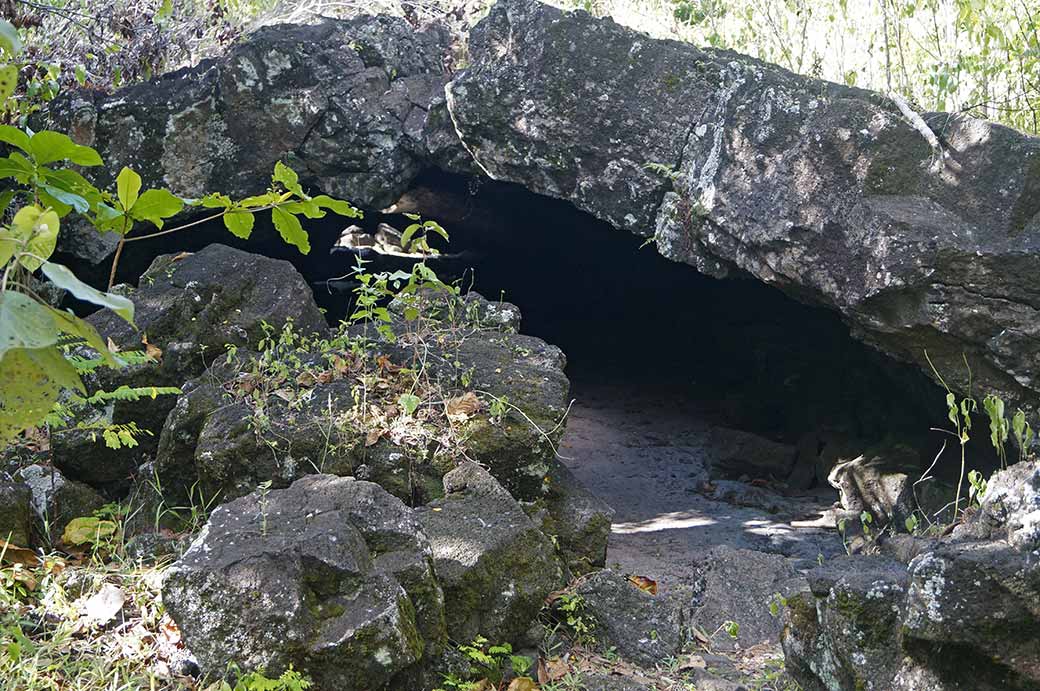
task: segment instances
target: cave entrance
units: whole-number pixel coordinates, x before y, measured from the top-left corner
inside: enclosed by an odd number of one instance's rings
[[[925,470],[945,440],[933,427],[946,427],[944,393],[918,369],[896,361],[852,338],[837,312],[806,305],[752,278],[712,279],[662,257],[640,237],[617,230],[564,202],[535,194],[517,186],[427,170],[389,212],[368,212],[358,232],[374,234],[381,222],[404,228],[407,211],[441,222],[452,236],[443,257],[430,261],[442,279],[518,305],[523,315],[522,331],[557,345],[566,352],[574,399],[560,453],[581,481],[616,510],[609,562],[674,583],[688,582],[689,564],[714,547],[740,547],[784,555],[806,568],[845,549],[835,530],[837,491],[828,484],[829,460],[861,453],[870,446],[908,450],[911,476]],[[259,217],[249,241],[233,239],[219,223],[206,223],[177,236],[127,245],[119,278],[133,282],[158,253],[197,250],[215,241],[290,261],[302,272],[333,325],[351,311],[353,253],[335,249],[351,220],[334,217],[306,222],[312,249],[306,257],[283,243],[267,218]],[[996,465],[979,417],[971,466],[984,471]],[[959,473],[955,442],[948,442],[946,454],[933,473],[952,487]],[[383,257],[369,265],[371,271],[408,267],[410,260]],[[95,282],[102,285],[108,270],[99,266]]]

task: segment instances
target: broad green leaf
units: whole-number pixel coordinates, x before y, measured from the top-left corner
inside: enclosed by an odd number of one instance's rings
[[[12,177],[23,183],[27,183],[29,179],[34,173],[34,169],[24,156],[14,153],[7,157],[0,158],[0,178]]]
[[[0,68],[0,104],[4,104],[14,93],[17,87],[18,71],[17,67],[13,65],[5,65]]]
[[[288,191],[300,197],[304,196],[302,188],[300,185],[297,173],[288,166],[280,161],[276,162],[274,172],[272,176],[272,183],[279,183]]]
[[[74,389],[85,395],[85,389],[75,369],[55,346],[38,348],[16,348],[8,351],[0,360],[0,443],[9,441],[25,429],[41,424],[51,412],[63,389]],[[4,340],[4,330],[0,325],[0,341]]]
[[[92,208],[102,200],[102,192],[76,171],[64,168],[55,170],[48,168],[41,168],[40,173],[49,185],[77,195],[87,200]]]
[[[22,44],[18,30],[8,20],[0,19],[0,46],[13,58],[21,54],[22,50]]]
[[[27,206],[19,210],[15,215],[11,225],[16,236],[26,241],[25,251],[31,253],[36,256],[21,256],[19,262],[30,271],[34,271],[40,267],[44,260],[48,259],[55,249],[60,225],[60,220],[57,213],[52,210],[42,210],[35,206]]]
[[[23,131],[15,127],[8,125],[0,125],[0,141],[7,143],[27,153],[30,153],[30,137]]]
[[[173,11],[173,4],[172,0],[162,0],[159,8],[158,8],[153,16],[153,21],[160,22],[171,16]]]
[[[37,163],[41,165],[62,160],[68,160],[76,164],[84,166],[94,166],[103,164],[99,154],[92,148],[76,144],[65,134],[49,130],[45,130],[33,134],[30,139],[30,150]]]
[[[117,197],[124,211],[129,211],[132,209],[139,198],[139,194],[142,184],[141,177],[134,171],[127,167],[123,167],[116,179],[117,189]]]
[[[400,395],[398,399],[398,403],[406,415],[412,415],[417,409],[422,401],[417,395],[406,393]]]
[[[327,195],[319,195],[312,198],[312,201],[322,208],[326,208],[341,216],[355,218],[361,218],[364,214],[348,202],[330,197]]]
[[[131,214],[135,219],[151,222],[161,229],[163,225],[163,220],[179,213],[184,207],[183,201],[165,189],[151,189],[144,192],[133,206]]]
[[[104,293],[84,283],[74,275],[72,271],[63,265],[52,262],[46,262],[41,267],[43,274],[53,283],[59,287],[69,291],[76,298],[110,309],[126,321],[132,324],[134,315],[134,305],[128,298],[110,293]]]
[[[412,223],[406,227],[402,234],[400,242],[402,247],[407,251],[415,234],[422,226],[420,223]]]
[[[302,200],[280,205],[287,212],[295,215],[302,214],[308,218],[313,219],[323,218],[326,212],[317,204],[312,200]]]
[[[114,535],[117,531],[117,525],[113,521],[100,519],[96,517],[78,517],[69,522],[63,531],[62,540],[66,545],[75,545],[92,544]]]
[[[75,210],[79,213],[86,213],[90,207],[88,200],[78,194],[50,185],[44,184],[39,188],[47,193],[50,197]]]
[[[57,343],[60,333],[49,313],[48,307],[21,293],[11,290],[0,293],[0,358],[5,358],[9,351],[20,349],[39,349],[53,346]]]
[[[104,203],[97,203],[96,215],[93,221],[94,225],[102,232],[119,232],[122,228],[125,216],[122,212]]]
[[[0,269],[1,271],[12,258],[19,245],[19,240],[6,231],[0,230]]]
[[[15,190],[7,190],[0,194],[0,217],[6,212],[12,201],[17,193]]]
[[[223,216],[223,222],[227,229],[235,236],[244,239],[249,239],[254,226],[254,213],[245,211],[234,211],[228,213]]]
[[[272,219],[275,227],[278,231],[285,242],[297,247],[302,254],[308,254],[310,250],[308,234],[304,231],[298,218],[279,207],[272,208]]]

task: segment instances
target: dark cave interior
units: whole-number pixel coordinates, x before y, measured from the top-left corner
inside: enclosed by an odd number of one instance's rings
[[[419,212],[442,223],[452,236],[448,253],[465,252],[461,259],[438,259],[432,264],[443,280],[459,280],[491,299],[505,299],[521,308],[524,332],[560,346],[568,356],[568,372],[577,398],[586,386],[605,384],[693,402],[710,419],[794,444],[808,431],[825,431],[863,439],[911,444],[929,462],[941,444],[941,437],[929,428],[944,426],[944,393],[916,368],[891,359],[852,338],[837,313],[799,303],[778,290],[751,279],[718,280],[701,275],[691,267],[664,259],[640,238],[613,228],[565,202],[536,195],[518,186],[427,171],[393,210]],[[327,279],[350,274],[355,258],[347,252],[329,253],[343,229],[354,221],[332,216],[306,224],[313,250],[306,257],[281,241],[267,218],[259,218],[250,241],[233,239],[219,223],[209,223],[164,240],[128,243],[121,265],[120,280],[134,280],[160,252],[197,250],[216,241],[291,261],[312,285],[318,302],[334,324],[346,313],[350,302],[349,281],[329,287]],[[367,213],[361,224],[367,231],[383,220],[400,228],[408,221],[399,214]],[[388,267],[378,260],[369,267],[374,272]],[[978,452],[991,456],[981,444]]]

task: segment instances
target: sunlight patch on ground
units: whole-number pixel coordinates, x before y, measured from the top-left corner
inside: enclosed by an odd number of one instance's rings
[[[612,534],[631,534],[663,531],[668,530],[680,530],[715,525],[718,521],[700,515],[696,515],[685,512],[670,512],[642,521],[619,523],[612,525]]]

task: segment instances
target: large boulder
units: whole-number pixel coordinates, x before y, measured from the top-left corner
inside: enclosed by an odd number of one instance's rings
[[[0,481],[0,539],[15,545],[25,547],[30,545],[32,521],[32,493],[29,487],[23,483],[6,482]]]
[[[532,0],[501,0],[470,35],[471,65],[447,85],[447,104],[459,135],[478,165],[493,178],[518,183],[531,191],[567,200],[619,228],[655,238],[659,253],[713,275],[748,274],[808,302],[840,310],[856,336],[931,373],[924,351],[950,384],[967,384],[963,356],[970,360],[975,385],[1019,401],[1040,390],[1040,342],[1036,315],[1040,292],[1033,278],[1040,266],[1040,139],[957,114],[908,115],[888,96],[803,77],[750,58],[672,41],[661,41],[583,12],[565,12]],[[673,173],[662,175],[646,166],[657,163]]]
[[[159,361],[113,370],[99,369],[87,380],[92,389],[115,390],[118,386],[143,387],[181,387],[226,353],[226,347],[255,348],[268,329],[279,330],[290,321],[296,331],[304,335],[327,331],[327,326],[304,279],[289,263],[215,244],[191,255],[164,255],[157,257],[130,295],[135,304],[135,325],[131,325],[106,309],[89,316],[89,321],[121,350],[144,350],[143,339],[160,350]],[[143,430],[137,447],[114,450],[99,442],[91,431],[72,429],[56,433],[52,442],[54,464],[73,479],[113,491],[125,490],[139,466],[148,461],[156,450],[166,417],[177,401],[174,396],[145,396],[135,401],[117,400],[95,415],[115,424],[135,423]]]
[[[663,595],[653,595],[639,587],[623,575],[609,568],[592,574],[579,583],[574,592],[581,602],[583,616],[588,616],[594,627],[592,634],[603,649],[614,648],[625,661],[652,668],[667,658],[678,656],[688,641],[689,629],[682,609],[676,601]]]
[[[464,456],[483,463],[517,498],[545,503],[575,560],[602,561],[608,525],[604,510],[577,482],[560,475],[551,483],[550,474],[561,473],[555,450],[563,429],[569,383],[563,372],[564,360],[561,350],[533,337],[514,333],[519,311],[474,297],[460,299],[458,323],[468,325],[464,337],[444,343],[430,342],[423,385],[435,400],[460,399],[473,408],[449,416],[442,406],[427,406],[416,416],[402,415],[396,394],[386,395],[374,390],[367,401],[380,409],[361,417],[356,388],[371,386],[370,372],[405,378],[415,351],[400,343],[379,342],[368,355],[354,355],[344,341],[358,335],[361,327],[348,327],[335,338],[303,346],[284,357],[284,371],[271,373],[256,353],[241,349],[231,363],[224,359],[187,384],[164,424],[153,464],[139,486],[153,504],[160,500],[147,484],[161,487],[165,502],[183,505],[193,491],[225,501],[248,493],[264,481],[282,488],[303,475],[317,472],[354,476],[374,482],[412,506],[443,496],[442,477]],[[466,306],[477,307],[468,322]],[[277,387],[269,381],[280,376]]]
[[[67,524],[74,519],[91,516],[106,503],[104,498],[96,491],[86,484],[67,478],[56,467],[35,463],[17,470],[14,475],[16,481],[29,488],[31,495],[31,505],[39,524],[48,527],[47,537],[52,545],[58,544]]]
[[[111,94],[80,90],[64,95],[48,107],[48,125],[66,130],[77,141],[102,151],[110,172],[128,165],[140,172],[147,186],[164,186],[183,196],[196,198],[214,190],[238,197],[263,193],[275,162],[286,159],[306,182],[315,183],[328,194],[349,199],[362,206],[379,208],[393,201],[423,166],[429,104],[442,93],[447,34],[433,27],[419,33],[400,17],[369,16],[345,21],[328,19],[314,25],[283,25],[260,28],[234,45],[226,55]],[[448,127],[447,117],[437,127]]]
[[[446,643],[443,597],[434,575],[430,544],[412,511],[372,483],[316,474],[296,482],[288,489],[254,493],[218,508],[188,552],[170,569],[163,586],[163,600],[204,671],[220,676],[231,663],[275,677],[290,665],[310,675],[322,691],[372,691],[390,686],[403,689],[418,663],[440,652]]]
[[[448,633],[454,641],[468,642],[479,636],[498,642],[515,642],[524,634],[538,615],[548,594],[564,585],[564,573],[550,539],[539,530],[509,493],[486,471],[474,463],[467,462],[444,476],[445,497],[419,509],[418,514],[432,544],[436,573],[444,590]]]
[[[777,603],[807,589],[805,581],[786,558],[780,555],[719,545],[702,558],[700,571],[697,576],[691,614],[692,621],[712,639],[712,645],[719,649],[732,649],[738,642],[743,648],[765,642],[778,643],[782,626],[779,620],[771,615]],[[738,626],[735,639],[725,630],[724,623],[733,620]]]
[[[1024,462],[994,476],[995,493],[986,497],[992,504],[974,513],[951,535],[932,540],[914,539],[882,552],[899,558],[859,556],[834,560],[808,574],[811,591],[788,599],[783,641],[789,670],[805,688],[838,691],[869,689],[956,691],[1037,688],[1040,684],[1040,569],[1035,553],[1036,544],[1022,532],[1037,508],[1030,500],[1030,481],[1039,463]]]

